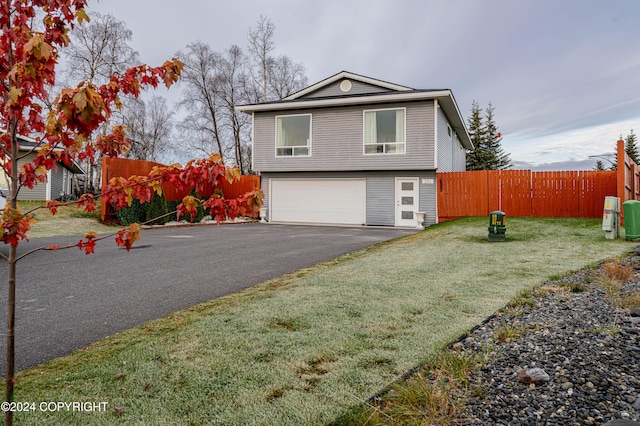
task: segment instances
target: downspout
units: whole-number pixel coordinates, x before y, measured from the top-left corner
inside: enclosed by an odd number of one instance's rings
[[[434,160],[433,165],[434,163],[434,168],[437,172],[438,164],[438,135],[439,137],[438,130],[438,114],[439,104],[437,99],[434,99]]]
[[[47,178],[45,196],[45,201],[48,201],[52,199],[51,196],[52,189],[51,174],[51,169],[47,171]]]
[[[251,113],[252,118],[251,139],[251,171],[255,173],[255,166],[254,162],[255,158],[255,143],[254,145],[255,137],[255,112]]]
[[[436,195],[435,210],[435,223],[439,223],[438,202],[438,193],[439,189],[438,182],[438,169],[437,171],[438,164],[437,160],[438,156],[438,111],[439,105],[437,99],[434,99],[434,158],[435,188]]]

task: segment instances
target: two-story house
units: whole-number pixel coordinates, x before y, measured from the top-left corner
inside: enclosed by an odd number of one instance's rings
[[[240,106],[239,110],[253,115],[253,170],[260,173],[268,220],[272,222],[286,222],[402,226],[417,226],[416,212],[425,212],[424,225],[437,223],[437,204],[436,171],[465,171],[465,150],[473,147],[451,90],[419,90],[343,71],[279,101]]]

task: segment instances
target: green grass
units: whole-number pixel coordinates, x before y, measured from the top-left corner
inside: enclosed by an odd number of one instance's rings
[[[437,225],[417,234],[362,250],[199,306],[115,335],[71,355],[18,374],[15,401],[107,401],[108,412],[91,413],[55,412],[15,413],[18,424],[190,424],[321,425],[349,415],[357,406],[402,376],[406,371],[438,355],[447,344],[519,295],[526,303],[528,291],[551,275],[562,274],[598,260],[619,256],[636,244],[619,240],[605,240],[598,220],[579,219],[551,220],[510,218],[505,243],[487,243],[486,218],[470,218]]]
[[[45,208],[41,208],[32,213],[33,217],[37,220],[37,223],[33,224],[28,235],[29,238],[36,238],[53,236],[72,235],[84,235],[91,230],[97,233],[116,232],[121,227],[104,225],[100,220],[100,203],[98,200],[95,212],[87,212],[73,205],[67,206],[60,206],[56,215],[51,214],[49,210]],[[37,201],[19,201],[18,206],[22,213],[45,205],[45,202]]]

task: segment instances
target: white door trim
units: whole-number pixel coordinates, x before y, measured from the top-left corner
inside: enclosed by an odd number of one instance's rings
[[[415,177],[395,177],[395,226],[412,227],[417,227],[417,222],[415,212],[419,211],[419,178]],[[412,189],[403,189],[403,183],[412,183]],[[410,210],[412,213],[411,218],[405,217]],[[407,203],[411,201],[411,205]],[[403,211],[405,216],[403,218]]]

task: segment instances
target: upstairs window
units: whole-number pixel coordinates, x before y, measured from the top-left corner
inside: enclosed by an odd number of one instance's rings
[[[404,154],[406,145],[405,136],[405,120],[406,110],[403,108],[399,109],[391,109],[364,111],[364,154]]]
[[[276,116],[276,157],[289,156],[311,156],[311,114],[303,115]]]

